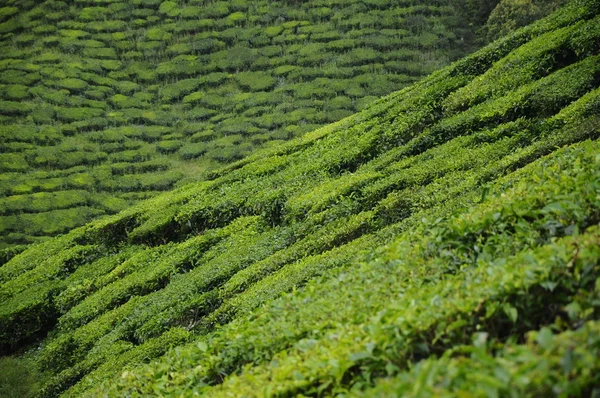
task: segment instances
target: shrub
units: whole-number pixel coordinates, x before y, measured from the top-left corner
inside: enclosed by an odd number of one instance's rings
[[[0,21],[4,21],[8,19],[19,12],[19,8],[15,7],[7,6],[0,8]]]
[[[83,121],[94,117],[98,117],[104,115],[104,111],[102,109],[86,108],[73,108],[59,107],[55,109],[57,118],[62,121],[67,122]]]
[[[57,87],[76,92],[81,92],[88,88],[88,84],[84,81],[80,79],[73,78],[70,78],[66,79],[62,79],[60,80],[56,83]]]
[[[366,64],[373,63],[379,60],[381,56],[379,52],[375,50],[366,48],[358,48],[352,50],[338,58],[338,63],[343,66],[353,66]]]
[[[203,130],[194,134],[190,137],[191,141],[196,143],[201,142],[206,142],[210,141],[216,137],[216,136],[213,130]]]
[[[13,85],[8,85],[3,88],[3,96],[9,100],[21,101],[29,97],[28,87],[24,85],[15,84]]]
[[[246,47],[236,46],[222,53],[220,57],[217,58],[216,63],[220,70],[237,71],[246,68],[254,62],[257,56],[257,51]]]
[[[121,94],[117,94],[109,98],[110,103],[117,108],[145,108],[149,107],[149,104],[140,100],[136,98],[132,98]]]
[[[163,30],[159,28],[152,28],[148,30],[147,30],[145,35],[148,40],[153,41],[167,41],[171,39],[172,35],[172,34]]]
[[[204,8],[204,16],[208,18],[216,19],[217,18],[221,18],[227,16],[230,12],[230,10],[228,2],[219,1],[209,5]]]
[[[97,58],[107,60],[114,60],[117,56],[116,51],[112,48],[103,47],[101,48],[85,48],[83,51],[83,56],[91,58]],[[116,68],[106,68],[110,70],[114,70]],[[104,63],[104,66],[111,65]],[[119,65],[118,63],[114,65]]]
[[[239,134],[246,135],[252,131],[253,125],[248,119],[244,118],[230,118],[232,119],[227,119],[220,123],[216,125],[215,129],[216,131],[225,135],[235,135]]]
[[[236,24],[239,24],[247,19],[247,17],[245,13],[241,12],[236,12],[232,13],[226,18],[230,21]]]
[[[103,32],[110,33],[123,31],[127,31],[127,24],[125,21],[117,20],[108,20],[110,21],[95,22],[91,22],[85,25],[85,29],[94,32]]]
[[[283,29],[283,27],[281,26],[269,26],[264,29],[263,32],[267,37],[272,38],[277,36],[282,33]]]
[[[277,79],[269,74],[262,72],[240,72],[235,75],[235,78],[242,88],[251,91],[267,91],[273,88],[277,83]]]
[[[236,146],[229,146],[227,147],[223,147],[215,148],[211,150],[209,156],[210,158],[220,162],[229,162],[241,159],[245,156],[242,149]]]
[[[0,114],[7,115],[25,115],[33,109],[32,105],[26,102],[4,101],[0,101]]]
[[[208,151],[209,147],[205,142],[197,142],[192,144],[188,144],[181,147],[178,152],[181,158],[185,160],[189,160],[194,159],[203,155]]]
[[[4,172],[23,171],[27,170],[30,167],[22,154],[10,153],[0,153],[0,171]]]
[[[160,141],[157,145],[157,151],[161,153],[165,153],[166,154],[175,152],[179,149],[184,145],[184,142],[183,142],[179,140],[166,140],[164,141]]]

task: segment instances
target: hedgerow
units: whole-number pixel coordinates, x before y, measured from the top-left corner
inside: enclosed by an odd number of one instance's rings
[[[0,18],[0,47],[0,121],[7,134],[0,134],[1,147],[0,173],[18,173],[41,190],[31,171],[63,170],[85,165],[91,174],[106,176],[94,180],[87,188],[110,194],[116,191],[139,192],[140,197],[151,196],[154,192],[203,178],[203,172],[240,159],[263,147],[271,146],[349,116],[371,101],[362,98],[384,95],[408,85],[455,58],[478,46],[470,35],[458,35],[476,30],[465,23],[463,7],[447,0],[433,6],[425,14],[411,3],[372,2],[359,7],[357,2],[285,2],[274,7],[269,2],[205,3],[175,1],[156,3],[118,1],[104,4],[83,2],[66,6],[63,2],[52,0],[46,3],[10,4],[3,8],[6,15]],[[115,163],[147,161],[165,157],[172,159],[168,167],[173,178],[180,171],[177,179],[160,184],[137,183],[152,176],[140,176],[118,181],[94,169]],[[65,136],[93,142],[123,142],[124,135],[140,144],[137,148],[115,145],[93,151],[110,155],[75,154]],[[425,47],[423,38],[407,41],[412,34],[401,20],[416,17],[436,32]],[[188,133],[176,141],[165,137],[182,131],[187,123],[205,122],[203,139]],[[34,155],[35,149],[18,143],[23,142],[59,146],[50,157]],[[11,233],[21,234],[20,243],[35,242],[37,238],[22,231],[20,223],[12,223]],[[128,128],[137,129],[138,125],[168,127],[139,135],[129,134]],[[213,142],[237,133],[242,135],[241,142]],[[41,133],[41,126],[53,125],[57,132],[50,137]],[[14,244],[14,239],[0,235],[0,248]],[[100,214],[113,213],[105,207],[90,203]],[[8,191],[21,191],[19,177]],[[154,151],[143,145],[143,141],[157,142]],[[400,71],[410,71],[411,78],[395,76]],[[198,141],[214,141],[205,146],[189,144]],[[69,181],[60,184],[69,190]]]
[[[305,288],[278,299],[264,308],[250,312],[183,349],[173,351],[160,361],[141,369],[126,372],[117,385],[107,386],[113,394],[159,392],[165,394],[191,392],[218,395],[227,391],[286,393],[340,393],[351,387],[356,390],[371,385],[377,377],[398,375],[412,362],[457,345],[448,355],[460,355],[461,344],[469,345],[472,335],[492,345],[501,345],[506,337],[522,333],[556,321],[555,328],[565,328],[596,316],[594,270],[598,263],[597,228],[593,227],[583,234],[586,227],[596,224],[599,215],[595,196],[598,182],[593,176],[599,163],[593,161],[598,143],[588,144],[573,151],[565,151],[496,182],[504,193],[487,200],[469,212],[446,220],[431,221],[414,230],[408,230],[396,241],[370,255],[358,254],[362,261],[358,266],[341,268],[326,278],[309,283]],[[570,221],[586,213],[578,206],[586,202],[592,212],[581,227],[582,234],[570,236],[577,228]],[[576,389],[594,385],[594,379],[577,378]],[[554,317],[561,313],[561,304],[569,309],[569,316],[557,322]],[[585,172],[572,164],[586,164],[585,157],[595,164]],[[548,313],[538,310],[551,304],[556,312]],[[232,375],[233,369],[245,369],[238,375]],[[589,291],[589,295],[580,295],[581,289]],[[221,384],[224,373],[230,376]],[[583,195],[572,188],[581,187]],[[585,272],[586,277],[580,279],[579,272]],[[238,304],[249,302],[246,296]],[[352,251],[338,251],[356,256]]]

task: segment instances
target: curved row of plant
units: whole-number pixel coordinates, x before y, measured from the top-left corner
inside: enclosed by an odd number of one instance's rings
[[[0,210],[0,248],[40,241],[86,223],[102,214],[114,214],[135,202],[184,183],[199,179],[206,169],[243,158],[259,147],[274,145],[355,113],[380,96],[406,86],[473,49],[473,27],[467,26],[462,2],[443,0],[431,5],[421,1],[308,1],[304,2],[234,1],[112,1],[103,5],[93,1],[66,2],[51,0],[42,3],[10,1],[0,9]],[[87,201],[77,197],[76,190],[90,191]],[[61,195],[59,201],[41,193]],[[479,17],[476,24],[482,25],[486,19]]]
[[[462,365],[463,357],[474,351],[474,362],[487,355],[488,363],[496,359],[485,348],[495,351],[524,340],[528,332],[544,326],[537,350],[553,349],[554,335],[598,319],[600,290],[600,239],[598,224],[600,220],[598,142],[590,142],[560,151],[496,183],[495,188],[505,187],[505,191],[464,213],[402,233],[398,239],[351,267],[345,267],[233,322],[183,348],[175,349],[153,364],[127,371],[87,394],[132,395],[190,396],[201,393],[207,396],[228,396],[232,393],[247,396],[332,395],[365,389],[384,377],[391,378],[373,391],[367,389],[364,394],[391,392],[395,389],[422,394],[449,386],[431,377],[414,383],[411,364],[432,357],[414,371],[434,369],[452,381],[458,375],[443,372],[436,357],[443,354],[442,364]],[[514,379],[522,392],[551,391],[557,381],[539,370],[535,382],[528,383],[509,373],[519,369],[521,358],[512,358],[492,364],[505,369],[504,374],[473,368],[462,389],[500,392]],[[581,347],[562,368],[554,370],[563,384],[560,393],[582,394],[598,384],[594,357],[596,324],[591,322],[592,329],[575,332],[593,340],[582,342],[592,353]],[[562,341],[562,353],[575,345]],[[82,390],[75,388],[71,394],[76,397]]]

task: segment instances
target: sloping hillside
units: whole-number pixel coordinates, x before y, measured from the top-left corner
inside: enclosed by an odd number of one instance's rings
[[[552,16],[513,34],[350,117],[254,155],[210,174],[208,179],[159,196],[26,250],[0,268],[0,341],[3,351],[36,372],[44,396],[192,395],[196,391],[212,396],[319,396],[343,393],[389,396],[393,392],[409,395],[455,393],[501,394],[508,384],[519,394],[586,396],[599,383],[598,345],[600,232],[600,116],[600,1],[574,0]],[[157,362],[139,368],[139,364],[160,357]]]
[[[0,248],[40,241],[80,226],[99,216],[116,213],[135,202],[201,177],[205,169],[240,159],[256,149],[288,140],[355,113],[378,97],[404,87],[473,50],[473,31],[479,22],[465,16],[463,1],[384,0],[236,1],[179,0],[59,1],[7,0],[0,9]]]

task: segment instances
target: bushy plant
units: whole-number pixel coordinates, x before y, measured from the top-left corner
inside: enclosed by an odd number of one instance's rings
[[[182,183],[204,178],[206,171],[247,155],[263,146],[275,146],[348,115],[351,109],[360,109],[376,95],[383,95],[417,81],[426,74],[458,58],[473,48],[473,32],[483,23],[467,26],[463,2],[397,3],[387,1],[282,3],[277,5],[262,1],[251,4],[243,0],[211,2],[193,0],[187,3],[146,0],[98,3],[88,2],[68,3],[54,0],[44,3],[7,4],[0,16],[0,31],[7,33],[0,47],[0,125],[0,144],[5,172],[0,173],[0,200],[12,194],[67,191],[74,188],[95,191],[111,190],[110,198],[126,193],[131,202],[157,194],[153,187],[170,187],[174,181],[156,185],[142,183],[144,173],[159,171],[143,163],[164,160],[172,163],[162,171],[183,170]],[[0,235],[0,246],[44,240],[51,228],[34,236],[19,231],[24,225],[13,220],[8,235]],[[590,40],[578,40],[574,51],[594,52],[593,33]],[[99,199],[87,204],[102,214],[121,205],[102,206]],[[72,216],[79,210],[74,207],[63,212],[72,222],[89,218]],[[425,31],[415,23],[405,30],[406,20],[423,24]],[[561,103],[567,99],[548,95],[549,100]],[[127,178],[112,182],[113,175]],[[218,156],[209,156],[213,148]],[[40,170],[51,175],[39,176]]]
[[[272,89],[277,83],[277,79],[269,74],[262,72],[240,72],[235,75],[235,79],[240,85],[240,86],[246,90],[253,91],[268,91]]]

